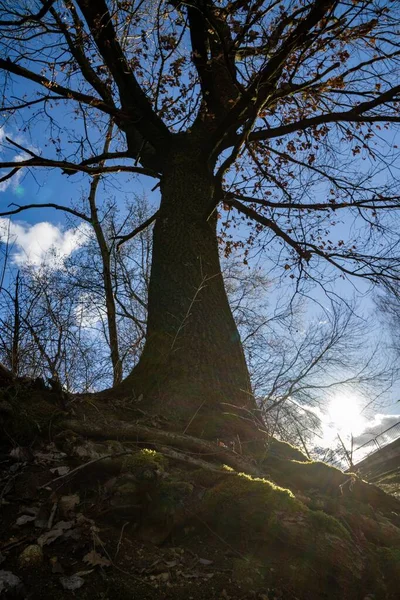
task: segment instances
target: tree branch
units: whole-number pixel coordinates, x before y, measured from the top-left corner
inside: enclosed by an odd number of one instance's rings
[[[97,0],[93,3],[89,0],[77,0],[78,5],[84,17],[98,49],[118,88],[122,107],[125,114],[129,114],[131,120],[137,130],[142,135],[144,140],[148,140],[157,151],[162,151],[166,141],[170,136],[170,132],[161,119],[157,116],[143,90],[136,79],[117,38],[110,14],[105,0]]]
[[[121,240],[117,243],[116,250],[118,251],[122,244],[133,238],[143,231],[153,223],[159,215],[159,211],[157,211],[145,221],[141,225],[137,227],[130,233],[123,236],[116,236],[112,239],[117,239]]]
[[[51,7],[55,2],[55,0],[47,0],[43,1],[43,5],[41,9],[35,14],[29,14],[25,16],[18,20],[10,21],[4,20],[0,20],[0,26],[20,26],[30,21],[38,22],[49,11]]]
[[[323,124],[339,122],[363,122],[367,123],[382,122],[395,122],[400,123],[400,116],[394,115],[366,115],[365,112],[391,101],[397,101],[396,97],[400,92],[400,85],[392,88],[372,100],[361,103],[357,106],[348,111],[324,114],[313,117],[302,119],[298,121],[269,129],[254,131],[249,136],[249,141],[261,141],[289,134],[299,130],[303,130]],[[229,146],[235,143],[232,139]]]
[[[259,214],[253,209],[244,205],[237,200],[230,199],[224,200],[225,203],[234,208],[251,219],[259,223],[272,230],[276,236],[284,240],[288,245],[294,249],[299,256],[307,262],[311,259],[311,252],[303,249],[299,243],[293,239],[272,220]]]
[[[96,108],[105,113],[122,119],[127,118],[121,110],[97,98],[66,87],[51,81],[47,78],[21,66],[15,63],[8,58],[5,60],[0,58],[0,69],[9,72],[40,85],[60,95],[64,99],[71,99],[89,106]]]
[[[158,173],[150,169],[127,165],[115,165],[107,167],[102,164],[93,167],[89,166],[92,163],[101,162],[109,158],[115,158],[118,156],[125,156],[125,153],[106,153],[106,157],[102,155],[88,159],[79,163],[72,163],[68,161],[61,161],[45,158],[38,155],[29,149],[6,137],[6,141],[32,157],[29,159],[18,161],[8,161],[0,162],[0,169],[11,168],[12,171],[0,179],[0,182],[7,180],[18,172],[21,168],[28,167],[36,167],[59,168],[64,172],[68,174],[73,174],[77,172],[82,172],[93,176],[105,173],[132,172],[155,178],[159,177]]]
[[[17,214],[26,210],[37,208],[41,209],[46,208],[52,208],[56,210],[60,210],[66,212],[83,220],[90,223],[90,218],[85,214],[65,206],[59,205],[54,203],[36,204],[30,204],[21,206],[13,203],[8,206],[17,206],[17,208],[12,210],[0,212],[0,217],[4,217],[13,215]]]

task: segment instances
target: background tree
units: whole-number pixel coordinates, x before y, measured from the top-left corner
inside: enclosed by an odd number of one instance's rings
[[[49,1],[26,10],[25,3],[0,4],[1,52],[0,66],[4,81],[2,112],[39,142],[38,115],[46,118],[53,151],[37,152],[8,137],[6,148],[26,153],[16,161],[12,156],[0,164],[6,171],[3,182],[21,173],[21,169],[58,168],[70,176],[80,172],[95,178],[101,174],[129,172],[160,179],[160,208],[142,227],[155,221],[149,293],[146,343],[140,361],[120,389],[120,394],[144,394],[148,408],[174,416],[184,429],[204,435],[226,434],[255,435],[248,420],[228,418],[220,402],[229,398],[237,417],[255,407],[243,351],[224,287],[218,255],[217,212],[228,208],[230,218],[251,224],[245,243],[267,249],[290,278],[305,277],[320,283],[324,267],[333,267],[343,276],[391,283],[398,275],[398,236],[393,224],[398,203],[398,183],[390,170],[384,180],[380,173],[393,162],[395,150],[384,129],[398,120],[399,84],[398,3],[375,0],[261,1],[166,3],[149,12],[134,2]],[[102,148],[110,117],[120,134],[106,153]],[[236,242],[225,234],[221,238],[228,248]],[[335,228],[343,214],[340,234]],[[2,215],[20,212],[21,206]]]

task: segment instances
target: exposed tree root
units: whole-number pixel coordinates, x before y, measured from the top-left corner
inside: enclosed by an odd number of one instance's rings
[[[162,430],[135,423],[130,423],[119,421],[107,425],[107,429],[103,426],[90,422],[84,422],[71,419],[67,419],[60,424],[64,429],[68,429],[80,435],[95,439],[115,439],[136,442],[140,440],[153,445],[161,444],[188,451],[208,457],[221,463],[225,463],[236,470],[246,472],[254,476],[261,476],[261,471],[255,464],[225,447],[218,444],[190,436]]]

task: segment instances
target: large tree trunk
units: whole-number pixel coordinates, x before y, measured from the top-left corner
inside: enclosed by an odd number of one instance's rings
[[[149,406],[156,412],[172,418],[178,430],[210,438],[254,438],[255,430],[249,411],[255,407],[248,372],[238,331],[229,306],[221,272],[216,231],[216,215],[207,221],[207,209],[212,203],[214,191],[212,174],[193,152],[182,144],[180,148],[171,153],[161,184],[162,199],[159,214],[154,229],[153,252],[148,304],[148,318],[147,341],[139,364],[125,382],[137,397],[143,393],[145,409]]]

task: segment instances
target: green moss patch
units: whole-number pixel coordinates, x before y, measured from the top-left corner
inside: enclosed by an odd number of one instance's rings
[[[350,534],[340,522],[332,516],[320,511],[312,511],[296,498],[290,490],[280,487],[265,479],[253,478],[244,474],[238,474],[222,481],[206,492],[201,509],[201,518],[222,538],[243,552],[250,552],[261,559],[266,579],[273,584],[277,584],[277,579],[286,576],[300,597],[308,591],[324,593],[335,580],[334,589],[351,589],[353,594],[353,583],[360,579],[362,571],[362,563],[359,552],[352,540]]]
[[[159,471],[163,471],[168,464],[168,460],[164,456],[164,455],[151,449],[145,448],[141,450],[125,457],[122,463],[122,470],[136,474],[141,471],[152,470]]]

